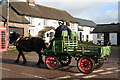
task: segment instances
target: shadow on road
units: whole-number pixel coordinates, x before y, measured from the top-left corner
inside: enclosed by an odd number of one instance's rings
[[[2,62],[1,63],[9,64],[23,66],[36,68],[49,69],[44,65],[46,64],[40,64],[39,66],[35,64],[37,63],[35,62],[29,61],[28,60],[26,64],[22,64],[24,63],[21,61],[18,62],[20,63],[15,63],[15,60],[13,59],[2,59]],[[65,67],[61,65],[59,65],[57,69],[57,70],[62,71],[74,73],[78,73],[76,71],[70,70],[72,68],[77,66],[68,65],[70,66],[65,66]],[[1,59],[1,58],[0,57],[0,59]]]

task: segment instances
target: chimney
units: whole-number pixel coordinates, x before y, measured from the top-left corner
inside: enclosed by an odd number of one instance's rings
[[[35,6],[35,0],[27,0],[27,3],[30,5]]]

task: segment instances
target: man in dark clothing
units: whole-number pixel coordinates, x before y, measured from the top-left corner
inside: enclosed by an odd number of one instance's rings
[[[60,40],[61,39],[62,31],[63,31],[67,30],[68,32],[68,34],[71,38],[71,30],[66,26],[64,24],[63,20],[60,20],[59,22],[58,20],[59,26],[55,31],[55,33],[54,38],[51,42],[49,49],[51,49],[53,44],[53,41],[56,40]]]
[[[65,26],[63,21],[60,21],[58,22],[60,26],[56,29],[54,37],[56,39],[61,39],[62,31],[68,30],[66,31],[68,31],[68,35],[71,36],[71,30],[67,27],[69,26]]]

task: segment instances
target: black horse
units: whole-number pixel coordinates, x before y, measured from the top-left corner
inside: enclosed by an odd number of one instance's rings
[[[39,59],[37,65],[41,64],[40,63],[44,64],[43,60],[42,59],[42,55],[41,51],[42,49],[46,49],[46,46],[44,42],[41,38],[36,37],[30,38],[32,39],[28,38],[28,39],[20,37],[20,35],[18,33],[14,32],[11,34],[10,35],[9,40],[10,38],[9,42],[10,44],[15,43],[13,44],[17,47],[16,48],[19,52],[17,60],[14,62],[16,63],[20,62],[19,61],[20,56],[22,55],[23,60],[23,64],[25,64],[27,62],[25,57],[23,53],[23,51],[28,52],[34,51],[39,55]]]

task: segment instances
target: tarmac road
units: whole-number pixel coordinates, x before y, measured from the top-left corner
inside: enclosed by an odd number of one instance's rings
[[[96,70],[95,69],[92,73],[88,74],[84,74],[80,73],[78,69],[77,68],[77,60],[76,62],[74,58],[72,58],[72,61],[70,65],[65,67],[63,67],[60,65],[59,64],[58,69],[54,70],[50,70],[45,67],[45,65],[36,66],[38,65],[36,65],[38,58],[37,54],[34,52],[28,53],[25,55],[28,62],[24,65],[22,64],[22,60],[21,58],[19,64],[14,63],[14,62],[17,57],[17,55],[2,55],[2,63],[1,62],[0,64],[2,64],[2,67],[0,67],[0,68],[2,71],[2,76],[3,80],[6,78],[22,78],[22,80],[23,80],[23,78],[25,79],[30,78],[28,79],[32,78],[32,79],[33,80],[33,77],[35,79],[39,78],[40,79],[46,80],[47,79],[51,80],[49,79],[55,79],[59,80],[64,79],[94,79],[96,80],[96,78],[99,79],[99,78],[108,79],[110,80],[110,78],[113,79],[118,79],[119,77],[120,68],[117,67],[119,67],[118,62],[119,64],[118,57],[119,55],[118,54],[120,50],[120,47],[118,50],[118,47],[112,47],[112,50],[111,55],[108,61],[105,61],[104,65],[100,68]]]

